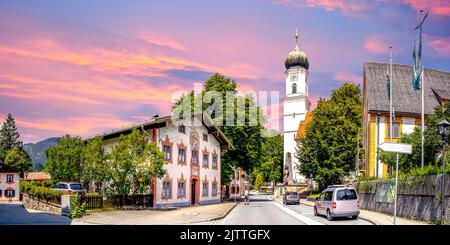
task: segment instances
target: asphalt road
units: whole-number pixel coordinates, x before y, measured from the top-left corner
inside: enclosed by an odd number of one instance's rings
[[[302,215],[326,225],[373,225],[373,224],[367,221],[358,218],[358,219],[354,220],[350,218],[342,217],[336,218],[332,220],[334,221],[328,221],[325,216],[314,216],[314,214],[313,207],[305,205],[306,204],[301,204],[299,205],[283,205],[286,207]]]
[[[282,210],[275,205],[273,201],[269,199],[264,195],[260,195],[256,194],[251,196],[249,204],[245,205],[242,203],[235,207],[225,218],[221,220],[218,224],[225,225],[293,225],[304,225],[306,224],[292,216]]]
[[[232,210],[224,219],[208,222],[206,224],[215,225],[372,225],[371,223],[360,219],[354,220],[347,218],[337,218],[333,221],[329,221],[323,216],[314,216],[313,211],[313,207],[304,204],[298,205],[284,205],[276,201],[274,201],[267,195],[257,193],[250,196],[250,202],[247,206],[241,203]]]
[[[71,225],[71,219],[60,215],[52,214],[41,212],[28,211],[19,204],[0,203],[0,224],[21,225],[25,224],[42,225]]]

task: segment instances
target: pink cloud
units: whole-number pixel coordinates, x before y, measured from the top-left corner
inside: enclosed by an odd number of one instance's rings
[[[378,54],[384,54],[389,53],[389,45],[384,37],[380,35],[376,34],[366,38],[364,44],[364,48],[371,53]]]
[[[361,83],[363,79],[362,76],[358,76],[351,73],[345,72],[339,72],[334,75],[334,79],[340,81],[347,82],[351,82],[360,84]]]
[[[450,16],[450,5],[448,0],[383,0],[383,2],[393,2],[397,4],[403,4],[408,5],[412,8],[418,11],[419,10],[425,10],[425,11],[429,10],[432,14],[446,16]]]
[[[334,11],[338,10],[342,12],[345,16],[364,16],[366,12],[370,9],[370,5],[367,1],[345,0],[272,0],[276,4],[280,4],[298,7],[321,8],[327,11]]]
[[[151,44],[165,47],[173,49],[177,51],[186,51],[188,50],[185,45],[174,40],[166,35],[162,33],[150,32],[146,32],[140,35],[142,39]]]
[[[437,54],[441,56],[445,56],[449,57],[450,55],[450,37],[446,37],[442,38],[431,38],[431,40],[429,43],[430,46],[435,50]]]

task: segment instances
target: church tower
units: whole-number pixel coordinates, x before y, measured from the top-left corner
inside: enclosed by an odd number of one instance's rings
[[[298,30],[296,30],[295,39],[296,43],[294,49],[290,52],[285,60],[285,64],[286,90],[286,94],[283,100],[284,106],[283,130],[284,142],[284,159],[285,169],[288,169],[291,173],[288,182],[292,182],[301,183],[305,182],[305,178],[299,174],[298,175],[296,152],[296,144],[295,137],[301,121],[305,119],[306,114],[309,110],[310,106],[310,102],[308,98],[308,73],[309,63],[306,54],[298,48]]]

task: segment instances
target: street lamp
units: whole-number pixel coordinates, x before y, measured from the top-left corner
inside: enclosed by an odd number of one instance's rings
[[[440,133],[442,140],[442,145],[443,143],[442,150],[442,166],[441,187],[441,196],[440,205],[441,211],[440,218],[440,222],[441,226],[443,224],[444,212],[444,200],[445,194],[444,196],[445,186],[444,188],[445,180],[445,150],[446,140],[450,134],[450,124],[445,118],[440,122],[438,124]]]

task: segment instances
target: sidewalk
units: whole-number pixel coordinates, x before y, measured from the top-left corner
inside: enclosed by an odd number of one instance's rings
[[[74,220],[73,224],[89,224],[112,225],[167,225],[186,224],[209,221],[225,217],[236,205],[235,203],[230,203],[226,202],[226,203],[179,208],[174,210],[165,211],[157,210],[124,210],[104,211],[88,213],[80,219]]]
[[[389,215],[372,211],[362,209],[361,208],[359,217],[362,219],[366,220],[377,225],[393,225],[393,217]],[[405,218],[397,217],[396,220],[396,224],[399,225],[428,225],[428,223],[424,222],[407,219]],[[314,202],[308,201],[306,199],[302,199],[300,203],[306,205],[310,206],[314,206]]]

